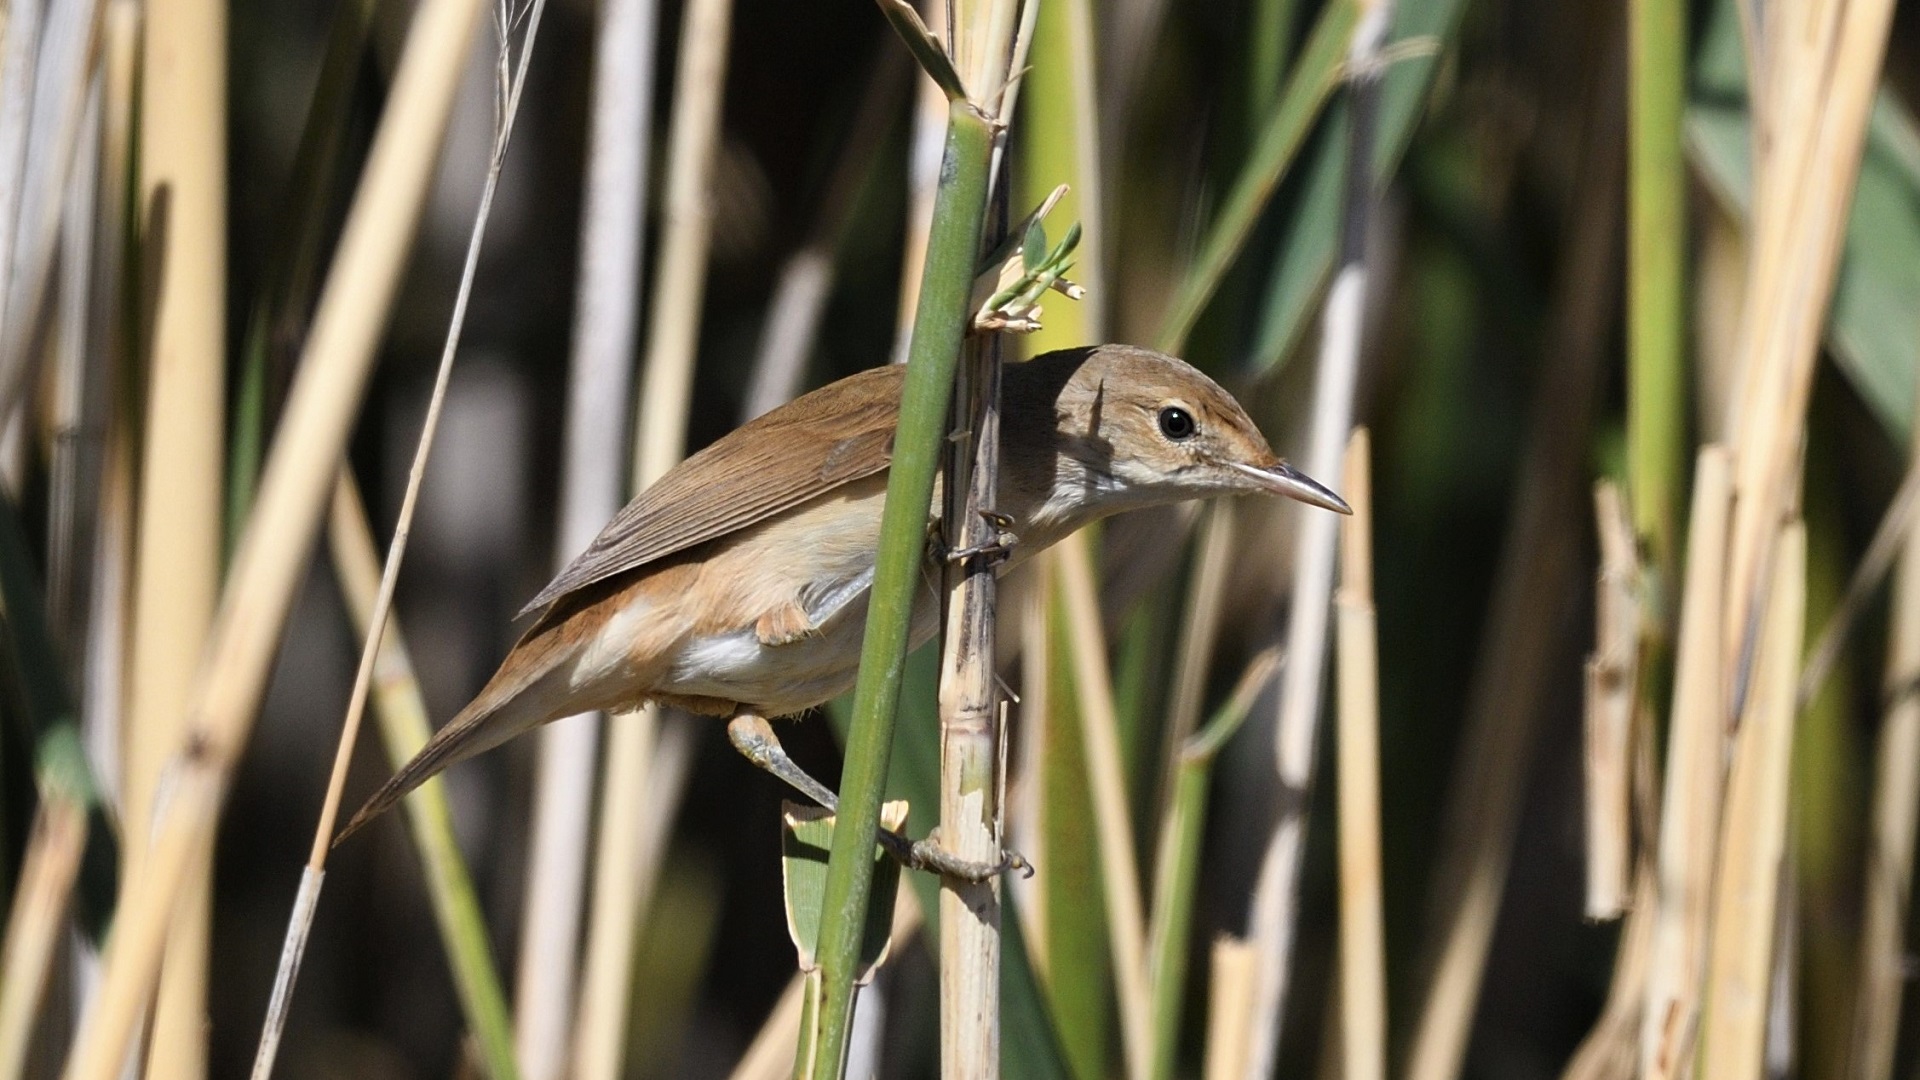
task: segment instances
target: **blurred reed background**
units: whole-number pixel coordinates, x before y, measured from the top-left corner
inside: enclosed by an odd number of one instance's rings
[[[1920,375],[1920,9],[1883,0],[1323,0],[1039,0],[1007,146],[1014,220],[1067,183],[1047,233],[1080,223],[1079,303],[1048,293],[1040,330],[1011,353],[1113,339],[1171,349],[1233,387],[1280,448],[1367,511],[1340,528],[1263,500],[1122,518],[1002,583],[997,642],[1013,705],[1007,835],[1040,871],[1005,886],[1004,1074],[1014,1077],[1892,1077],[1920,1069],[1908,906],[1920,802],[1920,573],[1914,411]],[[378,558],[399,514],[515,67],[529,59],[434,447],[347,797],[355,801],[476,689],[514,638],[511,616],[631,492],[686,453],[802,390],[905,353],[946,111],[871,0],[415,1],[7,0],[0,30],[0,903],[0,1076],[116,1076],[129,1045],[149,1077],[243,1076],[252,1062],[379,580]],[[583,720],[482,757],[334,854],[279,1049],[278,1076],[772,1077],[791,1074],[795,955],[782,905],[780,788],[728,748],[717,724],[655,714]],[[917,879],[855,1033],[853,1075],[933,1076],[940,1056],[932,882]],[[937,819],[936,649],[910,661],[890,784],[919,836]],[[844,702],[782,732],[804,766],[837,777]]]

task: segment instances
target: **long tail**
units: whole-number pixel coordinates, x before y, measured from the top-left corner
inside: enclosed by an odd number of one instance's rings
[[[537,672],[516,671],[512,654],[482,692],[443,727],[356,812],[332,842],[335,847],[442,770],[501,744],[569,711],[546,686],[563,656],[545,657]]]

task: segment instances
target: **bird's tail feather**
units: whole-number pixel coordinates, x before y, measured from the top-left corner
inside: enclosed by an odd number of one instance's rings
[[[523,683],[511,688],[489,686],[445,725],[355,813],[333,841],[335,847],[442,770],[501,744],[560,715],[551,696],[539,684],[554,674],[551,667],[530,685]]]

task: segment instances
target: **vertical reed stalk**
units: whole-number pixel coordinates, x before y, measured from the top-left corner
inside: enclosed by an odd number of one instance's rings
[[[62,215],[74,185],[72,177],[93,68],[92,59],[99,13],[98,0],[55,4],[46,14],[45,28],[28,27],[40,37],[30,54],[33,58],[32,87],[21,104],[30,109],[25,146],[26,169],[8,225],[12,228],[10,266],[0,277],[0,294],[8,311],[0,319],[0,411],[12,415],[12,406],[26,398],[42,354],[38,348],[61,244]],[[11,134],[0,136],[0,144],[12,138]]]
[[[1756,27],[1750,55],[1757,57],[1752,93],[1756,120],[1752,246],[1738,347],[1740,387],[1728,422],[1733,458],[1735,506],[1730,543],[1725,646],[1736,711],[1741,706],[1772,564],[1771,550],[1794,485],[1817,355],[1860,161],[1869,112],[1879,79],[1893,7],[1891,0],[1865,0],[1859,3],[1823,3],[1777,15]]]
[[[895,344],[891,362],[904,364],[908,360],[942,164],[949,102],[941,88],[930,78],[914,78],[915,100],[908,155],[908,189]],[[948,0],[922,0],[921,13],[928,27],[949,27]]]
[[[1721,1080],[1759,1080],[1763,1075],[1778,907],[1784,867],[1797,682],[1805,609],[1806,539],[1803,525],[1789,523],[1771,549],[1776,557],[1755,668],[1756,678],[1734,738],[1721,831],[1723,844],[1716,877],[1705,1007],[1702,1025],[1702,1075]]]
[[[1585,664],[1586,893],[1584,915],[1591,920],[1617,919],[1629,906],[1632,868],[1632,736],[1639,699],[1640,660],[1643,619],[1640,603],[1642,585],[1634,525],[1619,487],[1611,481],[1601,481],[1595,488],[1596,527],[1602,556],[1595,603],[1596,643]]]
[[[1147,970],[1151,985],[1151,1046],[1147,1074],[1151,1080],[1170,1080],[1175,1075],[1200,862],[1212,768],[1216,757],[1234,735],[1281,664],[1277,650],[1269,649],[1255,656],[1226,703],[1177,749],[1167,812],[1162,819],[1155,869],[1153,921]],[[1244,993],[1216,992],[1214,1022],[1244,1023],[1249,1016],[1244,1009],[1228,1007],[1226,1003],[1244,998]],[[1225,983],[1219,953],[1227,938],[1216,943],[1215,980],[1216,991]],[[1217,1054],[1222,1047],[1217,1030],[1209,1041],[1209,1054]],[[1230,1045],[1244,1048],[1244,1035]],[[1209,1057],[1209,1075],[1213,1075],[1214,1058]]]
[[[1636,530],[1648,545],[1650,562],[1663,581],[1673,576],[1676,554],[1675,513],[1683,463],[1686,410],[1686,371],[1683,363],[1685,287],[1684,260],[1687,235],[1684,212],[1687,180],[1682,141],[1687,48],[1686,5],[1678,0],[1630,0],[1628,7],[1629,120],[1628,217],[1628,488]]]
[[[1079,699],[1078,708],[1093,798],[1097,836],[1127,1077],[1141,1078],[1149,1067],[1152,1007],[1146,959],[1147,933],[1133,825],[1124,785],[1125,772],[1118,743],[1118,726],[1090,549],[1084,534],[1076,534],[1059,543],[1058,575],[1070,625],[1069,645]]]
[[[215,608],[221,566],[226,296],[226,8],[217,0],[159,0],[147,7],[141,72],[140,207],[143,245],[159,250],[142,258],[156,272],[145,288],[155,295],[150,344],[130,667],[127,748],[127,881],[143,876],[162,771],[186,743],[188,704]],[[149,1053],[153,1077],[168,1079],[204,1076],[212,863],[210,842],[196,860],[170,928]]]
[[[995,667],[997,572],[989,560],[975,559],[945,567],[946,620],[939,694],[941,769],[939,831],[942,845],[960,858],[991,865],[1002,852],[1001,757],[1004,712]],[[1000,881],[944,881],[940,892],[941,1074],[946,1078],[998,1077],[1000,1053]],[[948,443],[944,472],[943,540],[953,551],[991,543],[994,531],[981,512],[992,508],[999,479],[1001,340],[996,334],[971,336],[964,347],[955,395],[956,429],[967,434]],[[1004,179],[998,188],[1000,204],[988,243],[996,242],[1006,226]]]
[[[1248,1080],[1270,1076],[1277,1052],[1297,926],[1299,875],[1305,848],[1307,792],[1311,783],[1322,688],[1338,523],[1331,515],[1301,514],[1299,520],[1287,649],[1273,753],[1282,803],[1265,851],[1250,917],[1253,939],[1261,954],[1256,993],[1249,1004],[1255,1018],[1245,1062]],[[1394,0],[1369,0],[1361,6],[1346,51],[1346,70],[1352,83],[1343,234],[1338,269],[1325,306],[1320,358],[1305,467],[1310,475],[1335,475],[1351,425],[1362,347],[1361,322],[1370,286],[1365,252],[1374,203],[1374,136],[1384,72],[1380,53],[1394,19]],[[1308,77],[1308,62],[1304,58],[1295,78]]]
[[[841,1075],[851,1026],[853,986],[872,877],[872,855],[889,759],[912,608],[921,568],[926,527],[960,346],[970,318],[969,301],[986,209],[994,135],[991,120],[968,101],[950,104],[946,155],[927,250],[888,487],[842,781],[840,804],[826,882],[819,950],[822,980],[816,1060],[827,1077]]]
[[[134,562],[135,505],[134,444],[130,334],[124,307],[130,191],[133,183],[134,107],[140,12],[134,0],[109,0],[104,16],[102,48],[103,88],[102,141],[90,338],[101,358],[100,391],[105,400],[97,414],[101,443],[97,499],[97,545],[90,554],[95,560],[87,641],[80,689],[87,750],[103,788],[103,797],[126,821],[121,775],[125,664],[121,661],[128,643],[131,590],[126,583]]]
[[[627,486],[623,477],[644,246],[658,15],[657,0],[612,0],[598,8],[572,361],[569,374],[558,558],[563,564],[577,555],[618,510]],[[626,717],[610,731],[603,769],[601,823],[596,843],[594,892],[590,896],[578,1015],[574,1020],[571,1064],[576,1076],[599,1078],[617,1074],[624,1050],[634,944],[638,932],[643,878],[651,875],[633,841],[642,802],[653,786],[646,779],[659,724],[656,712]],[[578,782],[578,757],[590,768],[600,716],[563,719],[568,728],[541,733],[542,783],[557,783],[563,768]],[[522,1006],[548,1012],[522,996]],[[565,1021],[564,1007],[553,1019]]]
[[[1657,893],[1640,1048],[1639,1074],[1647,1080],[1676,1080],[1684,1074],[1698,1015],[1708,940],[1712,879],[1718,846],[1725,739],[1723,687],[1719,668],[1726,543],[1731,500],[1727,452],[1717,445],[1701,448],[1696,463],[1676,663],[1656,861]]]
[[[1884,716],[1876,747],[1856,990],[1848,1076],[1855,1080],[1889,1080],[1893,1075],[1907,969],[1905,936],[1910,914],[1916,833],[1920,831],[1920,530],[1908,529],[1901,544],[1889,615],[1888,654],[1883,678]],[[1920,425],[1916,425],[1911,460],[1920,476]]]
[[[18,0],[7,7],[4,40],[0,42],[0,343],[13,337],[6,310],[15,258],[16,235],[21,219],[29,131],[34,90],[37,52],[42,34],[43,4],[38,0]],[[14,412],[14,402],[0,395],[0,422]]]
[[[230,771],[244,745],[352,423],[413,235],[479,10],[478,0],[426,0],[417,12],[361,186],[346,225],[255,506],[238,547],[204,656],[190,662],[197,673],[181,711],[189,718],[166,804],[155,815],[150,853],[125,880],[99,992],[76,1038],[66,1075],[73,1080],[103,1080],[117,1073],[152,988],[167,927],[181,910],[189,863],[206,860]],[[217,532],[218,492],[209,491],[203,500],[210,532]],[[203,122],[217,125],[223,109],[206,111]],[[217,438],[210,471],[217,489]],[[177,492],[159,490],[160,499],[177,498]],[[179,218],[169,209],[170,231]],[[217,433],[217,415],[207,425]]]
[[[1341,995],[1342,1080],[1386,1080],[1386,975],[1380,841],[1378,664],[1376,614],[1373,594],[1369,432],[1357,428],[1347,444],[1342,490],[1354,514],[1341,522],[1341,586],[1335,600],[1338,622],[1338,726],[1336,753],[1340,895],[1339,983]]]
[[[1087,711],[1112,698],[1111,687],[1083,688],[1080,678],[1051,667],[1079,649],[1105,651],[1097,622],[1093,640],[1076,639],[1061,618],[1067,550],[1060,545],[1040,555],[1023,665],[1042,692],[1024,697],[1019,716],[1039,754],[1023,757],[1038,821],[1037,867],[1025,905],[1039,931],[1035,952],[1045,957],[1043,987],[1062,1035],[1063,1048],[1076,1077],[1106,1076],[1112,1030],[1109,990],[1113,920],[1104,916],[1111,901],[1106,885],[1093,895],[1096,862],[1111,886],[1118,871],[1088,839],[1105,827],[1092,788],[1124,789],[1124,777],[1106,777],[1093,768],[1082,732],[1088,722],[1103,729],[1111,742],[1113,716],[1089,717]],[[1073,277],[1087,289],[1084,301],[1049,305],[1040,329],[1020,343],[1027,356],[1107,339],[1105,191],[1100,142],[1101,102],[1096,92],[1094,17],[1087,0],[1044,0],[1038,8],[1019,136],[1019,206],[1043,205],[1060,183],[1066,186],[1050,219],[1081,224],[1083,232]],[[1084,565],[1089,542],[1081,537],[1069,541]],[[1107,752],[1102,760],[1117,764],[1121,755]],[[1141,996],[1130,988],[1120,991],[1133,1000]],[[1074,578],[1078,589],[1090,575]]]

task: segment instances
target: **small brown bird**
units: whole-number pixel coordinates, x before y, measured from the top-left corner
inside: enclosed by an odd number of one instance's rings
[[[730,719],[730,736],[748,757],[831,809],[835,796],[786,757],[765,719],[802,713],[849,689],[856,679],[904,370],[892,365],[849,376],[759,417],[686,460],[633,500],[567,568],[521,611],[538,615],[484,688],[352,818],[340,840],[443,769],[553,719],[594,710],[621,711],[649,702]],[[1127,345],[1064,350],[1005,367],[997,511],[1016,538],[1003,570],[1098,519],[1126,510],[1218,495],[1270,492],[1345,514],[1342,499],[1277,458],[1240,405],[1214,381],[1179,359]],[[938,601],[930,580],[915,598],[911,639],[918,646],[936,629]]]

